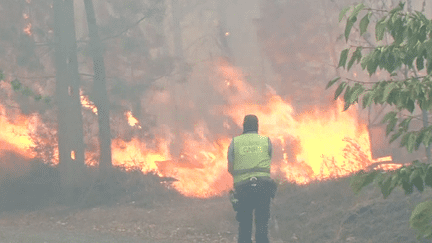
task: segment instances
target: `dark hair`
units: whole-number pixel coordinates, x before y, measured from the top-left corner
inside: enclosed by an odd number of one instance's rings
[[[257,116],[251,114],[244,116],[243,129],[243,133],[249,132],[252,131],[258,132],[258,120]]]

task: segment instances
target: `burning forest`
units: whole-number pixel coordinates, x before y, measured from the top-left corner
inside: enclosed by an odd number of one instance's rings
[[[159,5],[149,6],[159,11],[147,23],[133,27],[125,35],[106,42],[109,51],[106,56],[106,83],[110,97],[105,101],[101,100],[101,96],[88,79],[97,75],[81,75],[79,82],[64,86],[66,96],[65,100],[54,93],[54,100],[49,103],[53,90],[52,77],[40,82],[14,78],[5,74],[2,82],[3,98],[10,100],[2,103],[0,120],[2,129],[1,136],[1,153],[12,151],[28,159],[39,159],[49,164],[56,165],[62,160],[75,164],[78,158],[85,157],[85,165],[96,167],[101,163],[102,146],[100,109],[104,108],[104,102],[109,102],[111,107],[109,122],[112,140],[110,152],[112,165],[127,170],[138,170],[145,174],[150,173],[175,179],[170,186],[186,197],[206,198],[225,194],[232,186],[232,180],[227,171],[227,149],[232,137],[240,133],[242,118],[247,114],[256,114],[260,121],[260,133],[270,137],[275,145],[273,160],[272,174],[281,183],[307,184],[313,181],[329,180],[352,175],[378,161],[391,160],[391,156],[378,159],[373,158],[368,123],[355,107],[343,112],[342,100],[333,101],[327,94],[320,99],[327,105],[310,105],[301,108],[295,93],[280,93],[273,86],[279,86],[267,77],[255,78],[253,69],[242,67],[242,57],[231,50],[237,45],[236,28],[221,18],[226,12],[221,8],[216,16],[199,7],[195,13],[207,14],[209,19],[196,26],[189,39],[178,39],[178,25],[171,26],[174,30],[164,29],[164,21],[160,22],[163,11],[172,12],[172,18],[176,17],[174,5]],[[22,9],[21,34],[17,37],[32,42],[48,40],[53,32],[52,22],[44,27],[40,14],[43,9],[55,10],[55,5],[34,3],[28,0]],[[178,45],[195,47],[194,36],[203,28],[215,24],[214,39],[204,42],[208,48],[219,52],[218,57],[204,58],[203,53],[187,49],[189,53],[178,52]],[[80,120],[76,118],[82,112],[84,150],[72,146],[65,150],[57,146],[62,133],[57,130],[64,126],[73,129]],[[106,35],[114,15],[123,15],[132,10],[109,4],[96,3],[96,10],[99,16],[101,36]],[[80,72],[92,73],[91,66],[99,65],[95,58],[91,64],[85,41],[83,46],[78,45],[77,61],[87,64],[80,67]],[[263,16],[255,25],[259,27],[257,44],[261,41],[264,46],[276,40],[275,36],[265,39],[273,29],[262,29],[268,20]],[[47,96],[47,105],[60,104],[65,109],[72,109],[70,114],[60,115],[55,119],[54,111],[47,107],[39,108],[38,101]],[[74,22],[77,29],[77,38],[83,38],[87,30],[79,12],[75,12],[78,18]],[[46,64],[44,68],[29,71],[24,64],[17,69],[28,75],[41,74],[56,67]],[[160,50],[170,49],[157,41],[172,42],[176,57],[167,56]],[[132,21],[132,16],[122,18],[123,24],[114,25],[113,32]],[[148,49],[139,48],[132,52],[132,46],[140,47],[136,38],[145,40]],[[36,111],[22,113],[25,106],[32,106]],[[272,8],[272,3],[262,7],[264,14]],[[80,104],[81,112],[75,113],[73,103]],[[194,21],[201,15],[190,14],[188,21]],[[32,47],[27,54],[37,56],[36,48]],[[188,58],[202,60],[192,66]],[[72,80],[78,77],[71,75],[62,78]],[[70,65],[65,67],[72,73],[74,67]],[[268,52],[270,61],[277,57]],[[19,106],[15,109],[9,106],[14,102]],[[89,6],[76,4],[77,9]],[[314,10],[309,9],[305,13],[312,15]],[[69,130],[68,135],[81,132]],[[48,35],[40,34],[47,28]],[[55,122],[66,122],[58,127]],[[163,33],[172,30],[173,35]],[[63,77],[56,75],[57,82]],[[388,166],[384,169],[397,168]],[[66,153],[66,157],[59,156]]]
[[[399,147],[401,136],[389,145],[391,131],[381,122],[385,114],[396,107],[378,101],[364,109],[363,96],[348,104],[345,95],[327,84],[329,80],[366,87],[358,92],[368,92],[374,83],[398,78],[411,73],[387,73],[380,69],[370,75],[354,57],[393,40],[375,41],[372,29],[362,20],[363,26],[351,28],[351,41],[340,24],[348,17],[339,13],[355,1],[275,0],[129,0],[125,1],[85,0],[0,1],[0,229],[14,222],[18,225],[41,220],[50,229],[84,229],[99,233],[132,234],[146,237],[174,242],[196,242],[236,242],[237,222],[227,199],[233,186],[233,178],[228,171],[227,151],[233,137],[241,135],[244,116],[252,113],[259,118],[259,133],[269,137],[272,144],[271,177],[278,183],[281,194],[275,197],[269,227],[273,242],[276,235],[285,242],[317,242],[325,238],[329,242],[363,242],[350,234],[375,219],[362,223],[368,212],[383,212],[374,193],[355,197],[349,181],[370,174],[386,177],[383,190],[399,183],[410,184],[412,193],[414,180],[419,181],[419,172],[411,172],[417,177],[396,181],[398,169],[415,160],[430,159],[430,146],[423,147],[411,154]],[[367,12],[367,23],[375,23],[391,8],[400,6],[397,0],[379,1],[366,0],[356,6]],[[413,112],[394,115],[394,124],[414,114],[411,129],[424,129],[431,117],[413,103]],[[408,12],[418,9],[427,14],[430,10],[424,0],[411,0],[400,11]],[[416,78],[426,78],[426,66],[419,58],[416,64],[424,70],[414,74]],[[16,218],[15,210],[31,210],[30,219]],[[409,130],[406,125],[412,145],[418,133]],[[400,217],[393,212],[386,220],[392,223]],[[401,211],[397,199],[395,205],[388,208]],[[63,212],[79,208],[65,218]],[[388,97],[395,88],[391,85],[386,92]],[[346,60],[337,55],[345,50]],[[205,238],[212,234],[213,241]],[[398,239],[391,242],[408,242]]]
[[[112,145],[113,165],[129,169],[138,169],[144,173],[154,173],[162,177],[171,177],[176,179],[171,185],[183,195],[190,197],[211,197],[226,193],[232,186],[232,180],[227,171],[227,149],[232,136],[239,133],[243,117],[247,114],[256,114],[260,120],[260,132],[270,137],[275,145],[272,174],[282,183],[287,182],[300,184],[343,177],[365,169],[374,162],[371,153],[371,145],[366,123],[358,118],[358,111],[353,109],[343,112],[342,102],[337,101],[326,110],[312,109],[297,113],[290,102],[283,99],[269,86],[262,92],[246,82],[242,72],[224,60],[213,63],[211,77],[207,85],[224,100],[223,104],[206,104],[210,107],[208,117],[201,117],[195,111],[194,97],[182,101],[188,105],[184,112],[198,119],[190,121],[193,130],[181,129],[176,131],[164,123],[151,129],[155,137],[150,145],[143,139],[136,137],[126,140],[120,137],[114,139]],[[19,115],[15,122],[10,121],[3,109],[1,120],[3,131],[2,136],[2,151],[11,150],[32,159],[37,156],[31,149],[35,147],[32,135],[36,123],[42,123],[36,116]],[[157,91],[155,94],[166,98],[154,98],[152,105],[173,107],[172,94],[166,91],[161,92]],[[129,127],[124,129],[134,129],[141,131],[141,127],[131,111],[127,111],[122,118],[126,121]],[[95,109],[86,99],[82,98],[83,109],[89,109],[97,116]],[[90,150],[85,152],[89,159],[98,157],[90,155],[99,152]],[[86,163],[91,166],[98,165],[97,161],[87,159]],[[217,132],[209,128],[213,120],[219,120],[219,124],[213,124]],[[59,163],[57,157],[54,164]],[[172,153],[177,150],[177,154]]]

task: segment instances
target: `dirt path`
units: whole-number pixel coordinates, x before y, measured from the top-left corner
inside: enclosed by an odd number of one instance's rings
[[[133,237],[121,236],[117,236],[105,234],[89,233],[88,232],[84,233],[75,231],[68,230],[54,229],[49,230],[45,229],[41,230],[40,229],[36,229],[30,226],[26,227],[14,227],[0,226],[0,242],[3,243],[73,243],[88,243],[92,242],[103,243],[117,243],[128,242],[133,243],[137,242],[146,243],[169,243],[166,241],[157,241],[157,242]]]
[[[27,212],[23,211],[17,212],[5,212],[0,214],[0,243],[30,242],[43,243],[57,242],[62,243],[71,242],[94,242],[101,243],[108,242],[113,243],[118,242],[169,243],[189,243],[194,242],[199,243],[216,242],[231,243],[235,241],[237,227],[230,204],[224,198],[213,202],[191,201],[184,203],[177,203],[148,208],[138,207],[134,205],[122,205],[111,207],[103,207],[77,210],[59,207],[50,208]]]

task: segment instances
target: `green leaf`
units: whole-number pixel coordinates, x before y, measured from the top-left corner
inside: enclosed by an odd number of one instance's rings
[[[29,87],[24,87],[21,91],[22,94],[26,96],[33,96],[34,93],[33,92]]]
[[[0,70],[0,81],[4,80],[5,76],[2,70]]]
[[[395,119],[397,114],[397,112],[395,111],[391,111],[389,112],[384,116],[382,121],[381,122],[381,123],[385,123],[390,120],[390,121]]]
[[[428,129],[424,131],[423,141],[422,142],[426,147],[429,146],[430,141],[432,133],[431,135],[431,133],[430,129]]]
[[[362,47],[357,47],[355,52],[353,54],[348,64],[347,69],[347,70],[351,70],[350,69],[356,60],[357,62],[357,63],[361,60],[362,56],[361,51],[362,51]]]
[[[389,141],[389,143],[391,143],[401,136],[402,132],[400,131],[397,132],[393,134],[392,135]]]
[[[392,180],[392,176],[390,175],[388,176],[387,176],[384,180],[381,185],[381,191],[383,195],[384,199],[386,199],[390,194],[392,190],[392,188],[390,188]]]
[[[411,182],[412,183],[416,178],[420,176],[421,172],[420,173],[420,168],[418,168],[414,169],[414,170],[409,177],[409,182]]]
[[[369,91],[371,92],[366,93],[363,97],[362,102],[362,108],[364,109],[369,106],[370,106],[372,102],[374,97],[373,96],[373,92]]]
[[[356,6],[355,7],[352,13],[351,13],[350,17],[357,17],[359,13],[365,6],[363,3],[361,3]]]
[[[417,56],[416,62],[417,70],[420,71],[424,69],[424,60],[423,56],[419,56],[418,58]]]
[[[349,99],[349,103],[351,104],[356,101],[358,100],[359,95],[363,93],[365,89],[362,84],[356,83],[352,90],[351,89],[351,94]]]
[[[388,84],[387,84],[384,89],[383,96],[381,101],[383,102],[387,101],[388,96],[389,98],[390,93],[393,89],[397,87],[397,83],[396,82],[392,82]]]
[[[400,2],[398,6],[390,11],[389,14],[389,15],[393,15],[397,13],[398,12],[402,11],[404,7],[404,3]]]
[[[17,79],[13,79],[15,80],[11,81],[11,84],[14,91],[16,91],[20,90],[22,86],[21,82]]]
[[[425,191],[424,190],[424,184],[423,179],[419,176],[415,178],[412,183],[413,183],[414,186],[421,192]]]
[[[348,18],[345,30],[344,35],[346,39],[347,42],[352,28],[357,19],[357,17],[355,16]]]
[[[375,72],[379,64],[379,63],[381,56],[381,50],[379,49],[375,49],[373,53],[369,54],[370,57],[367,63],[367,70],[370,76]]]
[[[387,136],[393,131],[395,126],[396,126],[397,120],[397,118],[392,118],[394,119],[390,120],[386,127],[386,136]]]
[[[406,195],[408,195],[412,193],[413,193],[413,184],[406,180],[403,180],[402,183],[402,188],[403,188]]]
[[[392,31],[395,42],[394,41],[395,45],[400,45],[404,40],[404,35],[406,28],[404,24],[406,20],[402,20],[402,17],[398,17],[395,22],[393,27],[393,31]],[[395,16],[397,16],[396,14]]]
[[[334,80],[329,81],[326,87],[326,89],[330,88],[331,86],[339,80],[341,79],[341,77],[337,77],[333,79]]]
[[[355,175],[351,178],[350,185],[355,194],[358,194],[361,190],[363,188],[373,182],[377,175],[378,175],[378,171],[374,170],[374,171],[367,173],[363,172],[365,171],[360,171],[359,173]]]
[[[411,121],[413,118],[414,117],[409,117],[405,119],[399,124],[399,126],[403,131],[407,131],[409,127],[409,125]]]
[[[428,165],[428,168],[427,168],[425,176],[424,181],[427,186],[432,187],[432,165]]]
[[[408,98],[407,100],[406,107],[409,112],[410,110],[410,113],[413,113],[415,106],[414,101],[412,99]]]
[[[367,66],[372,58],[372,54],[369,54],[363,57],[362,58],[360,62],[361,64],[362,69],[364,70]]]
[[[409,221],[410,223],[410,227],[418,231],[418,239],[424,237],[430,238],[432,234],[432,227],[431,223],[432,219],[432,201],[428,201],[420,203],[414,208]]]
[[[42,98],[43,97],[39,94],[36,94],[34,97],[34,98],[36,101],[40,101]]]
[[[377,41],[381,41],[383,39],[385,30],[386,28],[387,23],[386,20],[387,16],[386,16],[382,18],[382,19],[378,21],[375,27],[376,39]]]
[[[420,29],[418,33],[418,40],[422,43],[426,40],[427,36],[426,25],[423,25]]]
[[[408,152],[412,153],[414,148],[415,142],[417,137],[415,133],[409,133],[409,134],[406,146]]]
[[[48,96],[44,96],[46,97],[42,97],[44,98],[42,99],[44,103],[49,104],[51,102],[51,98]]]
[[[339,15],[339,22],[341,21],[347,12],[351,7],[349,6],[345,7],[341,10],[341,11]]]
[[[345,104],[344,109],[344,111],[348,109],[350,105],[350,99],[352,92],[353,88],[352,90],[351,86],[347,86],[346,90],[345,91],[343,99],[344,99]]]
[[[422,143],[425,132],[426,131],[421,131],[417,137],[416,140],[414,149],[417,150],[418,150],[418,149]]]
[[[345,49],[341,52],[341,53],[338,67],[342,67],[341,66],[345,68],[345,65],[348,57],[349,49],[349,48]]]
[[[370,18],[372,14],[371,12],[367,13],[361,20],[359,26],[360,24],[360,35],[363,35],[367,30],[367,28],[370,22]]]
[[[347,84],[346,82],[342,82],[338,87],[335,92],[335,96],[334,99],[336,100],[343,91]]]

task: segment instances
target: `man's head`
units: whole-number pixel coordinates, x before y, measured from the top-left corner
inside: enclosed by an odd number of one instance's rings
[[[243,133],[249,132],[252,131],[258,132],[258,120],[257,116],[251,114],[244,116],[243,129]]]

